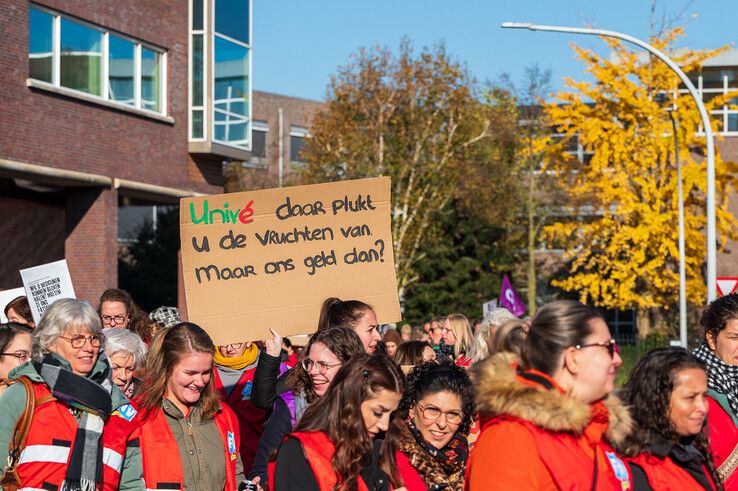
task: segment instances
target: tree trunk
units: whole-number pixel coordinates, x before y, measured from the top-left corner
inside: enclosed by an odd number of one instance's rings
[[[528,257],[527,280],[528,315],[533,316],[536,310],[537,289],[536,266],[536,234],[535,211],[533,204],[534,200],[533,194],[534,186],[532,172],[529,176],[528,203],[528,242],[527,247]]]

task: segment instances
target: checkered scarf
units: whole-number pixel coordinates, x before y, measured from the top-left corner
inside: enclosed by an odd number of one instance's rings
[[[60,360],[49,354],[40,362],[34,362],[33,366],[49,388],[53,396],[73,409],[79,416],[78,427],[64,482],[59,491],[93,491],[102,485],[102,458],[103,450],[101,440],[104,422],[112,410],[111,394],[112,390],[111,371],[106,360],[104,370],[93,374],[90,378],[79,376],[64,368]]]
[[[738,366],[727,364],[718,358],[712,350],[703,342],[699,347],[692,352],[694,356],[705,364],[708,380],[708,388],[725,395],[734,414],[738,414]]]

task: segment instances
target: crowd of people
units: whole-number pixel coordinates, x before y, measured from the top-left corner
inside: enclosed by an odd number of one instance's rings
[[[326,299],[306,345],[301,349],[272,329],[270,338],[256,343],[238,339],[217,347],[203,327],[181,320],[176,307],[161,307],[146,315],[126,292],[112,288],[101,295],[97,310],[84,300],[65,299],[54,302],[35,326],[27,300],[20,296],[3,308],[9,322],[0,326],[0,461],[3,489],[76,491],[177,489],[190,491],[255,489],[280,491],[481,490],[738,490],[738,293],[721,297],[705,307],[700,319],[704,339],[693,352],[677,347],[652,349],[638,360],[622,389],[614,385],[622,359],[603,316],[595,309],[569,299],[546,304],[531,319],[518,319],[502,307],[472,322],[459,312],[431,319],[422,326],[382,329],[371,306],[359,300]]]

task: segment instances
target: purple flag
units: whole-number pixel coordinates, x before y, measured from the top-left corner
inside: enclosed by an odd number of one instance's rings
[[[517,317],[520,317],[526,310],[525,305],[513,287],[508,276],[504,274],[502,282],[499,301],[500,306],[507,308],[511,313]]]

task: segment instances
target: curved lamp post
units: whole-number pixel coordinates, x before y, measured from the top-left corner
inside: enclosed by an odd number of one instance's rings
[[[710,123],[709,116],[702,100],[693,84],[679,66],[665,54],[651,45],[637,38],[621,33],[608,30],[559,26],[540,25],[528,23],[504,22],[500,27],[505,28],[527,29],[533,31],[542,31],[590,35],[617,38],[636,45],[648,51],[660,59],[675,72],[692,96],[698,109],[704,129],[706,141],[707,179],[706,208],[706,227],[707,245],[706,249],[707,283],[707,303],[711,302],[717,298],[716,250],[715,174],[714,147],[713,133]],[[686,348],[686,326],[680,328],[680,336],[682,343]]]

